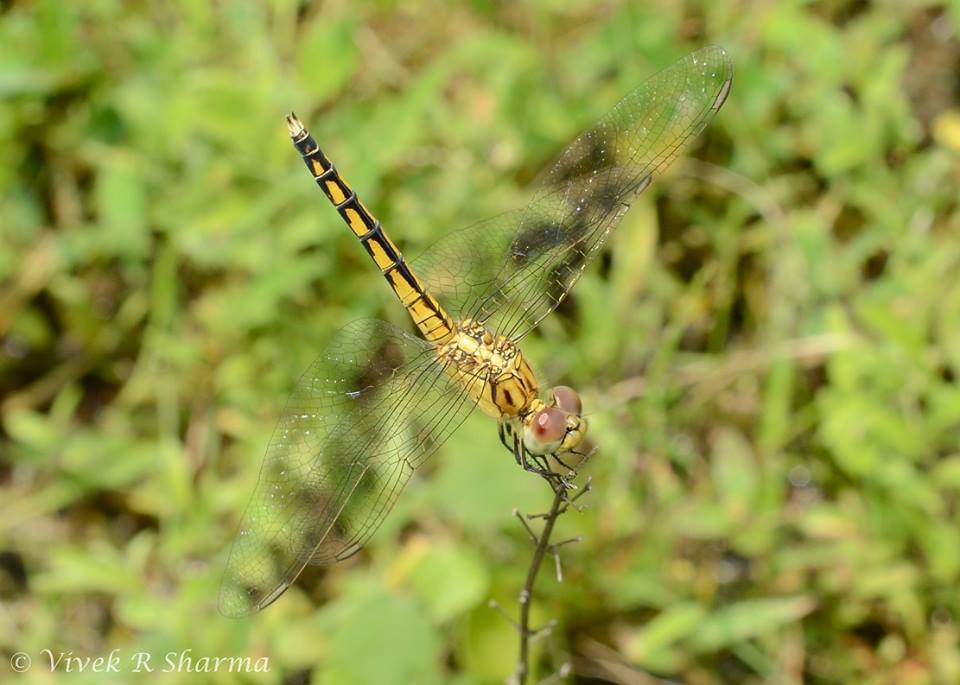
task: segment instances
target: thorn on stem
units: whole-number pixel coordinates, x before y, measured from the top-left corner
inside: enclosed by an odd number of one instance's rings
[[[540,539],[534,532],[519,511],[515,507],[514,514],[521,523],[528,534],[534,546],[540,545]]]
[[[571,506],[578,512],[583,513],[584,508],[576,504],[577,500],[578,500],[592,490],[592,481],[589,477],[582,490],[573,497],[566,500],[559,510],[558,515],[561,515],[567,511]]]
[[[521,629],[519,623],[511,616],[507,612],[496,600],[491,600],[487,603],[489,607],[495,610],[504,618],[519,632]]]
[[[557,581],[559,582],[563,582],[563,577],[560,557],[559,552],[559,548],[565,545],[577,543],[582,540],[582,535],[552,544],[547,547],[547,552],[554,556]]]
[[[557,619],[552,619],[543,626],[528,633],[530,640],[534,641],[547,636],[552,633],[557,624]]]
[[[571,538],[549,545],[548,550],[553,553],[562,546],[570,544],[574,544],[583,540],[582,536],[578,536]]]

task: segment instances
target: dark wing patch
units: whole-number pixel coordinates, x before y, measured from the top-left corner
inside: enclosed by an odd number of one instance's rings
[[[221,586],[219,609],[224,615],[239,616],[259,610],[280,596],[308,563],[330,564],[356,554],[380,525],[413,471],[459,426],[476,404],[447,373],[431,346],[383,321],[361,320],[344,327],[329,346],[301,378],[272,437],[256,487],[231,551]]]
[[[483,221],[444,237],[411,265],[455,318],[476,318],[495,332],[518,340],[558,306],[624,215],[635,196],[644,191],[706,126],[728,95],[732,72],[729,58],[720,47],[708,47],[691,54],[658,73],[615,105],[595,126],[575,139],[536,183],[534,198],[526,207]]]

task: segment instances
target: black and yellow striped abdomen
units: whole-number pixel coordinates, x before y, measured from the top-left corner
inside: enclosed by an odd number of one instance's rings
[[[335,167],[325,156],[314,139],[295,115],[287,116],[288,128],[293,142],[315,180],[380,270],[426,340],[443,345],[455,336],[454,322],[431,294],[426,291],[424,285],[411,269],[396,246],[385,233],[379,221],[375,219],[340,175]]]

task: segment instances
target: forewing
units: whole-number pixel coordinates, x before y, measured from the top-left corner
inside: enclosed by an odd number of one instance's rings
[[[731,65],[724,51],[717,47],[708,47],[691,54],[658,73],[615,105],[595,126],[575,139],[535,185],[534,200],[526,207],[462,229],[442,239],[412,265],[455,317],[479,319],[497,333],[518,340],[561,302],[629,207],[631,201],[671,164],[691,139],[701,132],[725,100],[731,84]]]
[[[301,378],[271,439],[255,490],[230,553],[220,591],[219,608],[224,615],[239,616],[259,610],[280,596],[307,563],[331,564],[355,554],[379,526],[413,471],[459,426],[475,404],[448,375],[430,345],[383,321],[361,320],[347,325]]]

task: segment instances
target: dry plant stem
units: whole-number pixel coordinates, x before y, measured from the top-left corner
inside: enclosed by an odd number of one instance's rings
[[[519,627],[520,643],[518,661],[514,681],[517,685],[525,685],[529,667],[529,648],[531,633],[529,626],[529,618],[535,580],[548,546],[549,539],[565,498],[563,490],[559,488],[555,491],[550,510],[544,517],[544,526],[538,538],[534,553],[527,574],[525,583],[519,597],[520,609]]]
[[[519,654],[516,670],[513,677],[509,682],[513,685],[525,685],[529,669],[529,646],[532,640],[549,631],[556,622],[552,621],[541,630],[531,630],[529,622],[535,581],[544,557],[548,552],[554,554],[557,564],[557,576],[561,578],[558,547],[579,540],[577,537],[551,546],[549,542],[557,518],[592,488],[589,478],[583,488],[576,496],[570,498],[562,488],[555,489],[552,503],[549,511],[543,514],[531,515],[526,518],[544,518],[544,524],[539,536],[534,533],[524,518],[518,511],[514,510],[515,515],[519,518],[535,547],[524,585],[519,597],[520,606],[518,631],[520,636]]]

